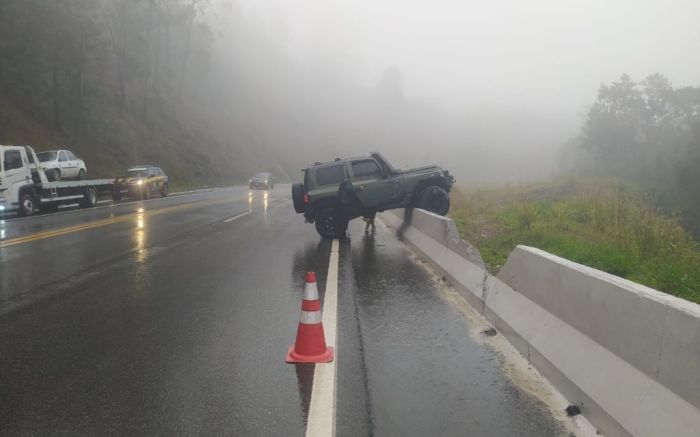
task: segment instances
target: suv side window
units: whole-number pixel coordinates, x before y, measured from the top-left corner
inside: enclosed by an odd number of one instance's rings
[[[325,185],[339,184],[345,179],[345,175],[344,164],[336,164],[316,169],[316,184],[320,186]]]
[[[61,151],[59,154],[59,162],[64,162],[68,161],[68,159],[65,153],[66,152]]]
[[[354,180],[362,180],[383,179],[383,173],[381,169],[374,160],[363,160],[361,161],[356,161],[352,162],[352,169]]]
[[[78,159],[72,152],[68,151],[66,151],[66,153],[68,157],[68,159],[73,161]]]
[[[5,171],[22,168],[23,166],[21,155],[19,151],[15,150],[8,150],[10,151],[5,151],[4,156],[4,169]]]

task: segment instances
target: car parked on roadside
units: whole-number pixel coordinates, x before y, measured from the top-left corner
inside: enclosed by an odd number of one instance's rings
[[[268,172],[262,172],[258,173],[249,180],[249,189],[274,189],[274,177],[272,173]]]
[[[71,179],[84,180],[87,175],[87,169],[84,161],[76,156],[69,150],[55,150],[40,152],[36,154],[39,160],[40,164],[44,169],[47,177],[50,181],[59,181],[67,179]]]
[[[169,182],[168,177],[161,168],[151,165],[142,165],[128,168],[124,176],[116,178],[114,182],[113,198],[116,202],[124,197],[144,200],[148,199],[155,195],[159,195],[162,197],[167,197],[169,192]]]
[[[449,193],[455,179],[445,170],[434,165],[404,170],[395,169],[379,152],[367,156],[345,159],[340,159],[327,163],[318,162],[303,171],[304,175],[303,183],[292,184],[292,196],[294,208],[297,213],[303,213],[306,222],[315,224],[318,233],[323,237],[334,238],[344,236],[350,219],[364,217],[372,224],[376,213],[395,208],[416,207],[444,216],[448,213],[450,206]]]

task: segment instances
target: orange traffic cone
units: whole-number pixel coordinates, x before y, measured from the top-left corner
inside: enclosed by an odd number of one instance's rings
[[[321,307],[316,284],[316,276],[314,272],[307,272],[305,279],[306,283],[304,292],[300,322],[299,322],[295,344],[290,347],[286,358],[286,362],[291,363],[325,363],[333,361],[333,348],[326,345],[321,316]]]

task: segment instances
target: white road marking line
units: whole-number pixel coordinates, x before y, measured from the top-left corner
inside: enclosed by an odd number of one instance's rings
[[[339,239],[334,239],[332,243],[325,292],[322,316],[322,322],[324,327],[327,346],[331,346],[335,348],[334,360],[330,363],[316,364],[315,368],[306,433],[306,437],[324,437],[335,436],[336,402],[336,385],[338,353],[336,329],[337,321],[337,297],[339,250]]]
[[[249,214],[248,212],[245,212],[224,220],[224,223],[228,223],[233,221]]]

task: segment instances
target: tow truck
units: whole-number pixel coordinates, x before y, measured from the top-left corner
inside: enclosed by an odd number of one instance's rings
[[[32,216],[39,210],[46,211],[55,211],[59,205],[77,203],[86,208],[95,206],[100,196],[113,192],[114,179],[101,179],[70,181],[49,181],[45,171],[33,148],[26,145],[0,145],[0,214],[15,211],[21,216]]]

